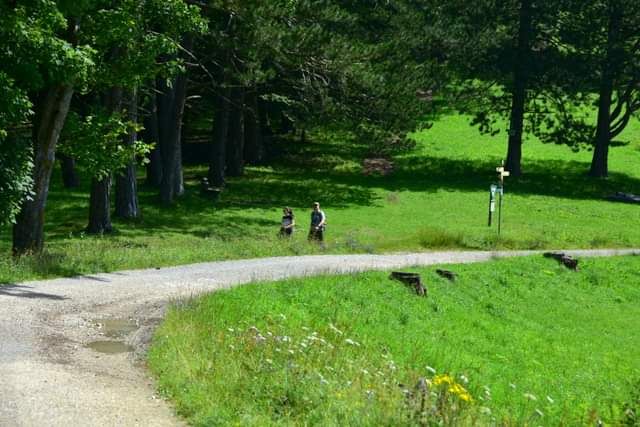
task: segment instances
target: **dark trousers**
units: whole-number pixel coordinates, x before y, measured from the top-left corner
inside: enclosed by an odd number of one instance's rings
[[[319,228],[317,229],[312,227],[309,232],[308,239],[308,240],[313,241],[323,242],[324,235],[324,230],[323,228]]]

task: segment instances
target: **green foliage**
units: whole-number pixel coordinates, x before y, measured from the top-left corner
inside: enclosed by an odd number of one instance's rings
[[[0,128],[0,225],[5,225],[14,221],[15,217],[18,213],[24,199],[30,196],[30,190],[32,182],[31,174],[32,166],[30,141],[20,138],[6,138],[1,135],[2,130]]]
[[[584,425],[601,421],[615,425],[626,416],[622,411],[635,406],[640,342],[635,330],[640,326],[638,272],[640,258],[582,259],[579,273],[572,272],[550,259],[540,257],[444,267],[459,274],[455,284],[438,277],[432,268],[416,268],[429,288],[428,298],[421,298],[383,272],[296,279],[243,286],[176,304],[157,333],[148,359],[163,392],[176,403],[178,411],[195,425],[235,424],[418,425],[488,425]],[[435,394],[437,403],[421,398],[421,386]]]
[[[126,112],[108,113],[103,111],[99,111],[95,114],[80,118],[75,112],[69,115],[59,149],[63,153],[77,160],[80,167],[93,177],[102,178],[125,167],[134,158],[144,158],[154,146],[137,140],[131,146],[125,143],[124,138],[131,133],[141,130],[140,126],[126,119]]]

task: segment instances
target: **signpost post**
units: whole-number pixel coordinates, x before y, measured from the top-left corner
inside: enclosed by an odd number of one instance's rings
[[[504,167],[504,161],[500,167],[496,168],[496,172],[498,172],[499,184],[492,184],[490,188],[489,213],[488,226],[492,226],[492,218],[495,211],[496,193],[499,198],[498,205],[498,236],[501,232],[502,212],[504,189],[504,178],[510,175],[509,171],[506,171]]]

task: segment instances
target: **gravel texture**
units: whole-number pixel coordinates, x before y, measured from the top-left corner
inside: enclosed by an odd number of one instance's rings
[[[289,277],[438,264],[481,262],[496,258],[540,254],[534,251],[514,251],[510,252],[444,252],[385,255],[339,255],[287,257],[205,263],[178,267],[121,272],[16,284],[0,285],[0,426],[151,426],[182,425],[169,404],[156,396],[153,381],[144,368],[144,353],[155,326],[161,320],[167,304],[181,298],[253,281],[267,281]],[[120,338],[135,350],[128,353],[110,354],[99,353],[86,347],[89,342],[112,339],[105,336],[99,324],[100,319],[132,319],[139,327]],[[589,256],[640,255],[640,250],[590,250],[564,252],[577,257]]]

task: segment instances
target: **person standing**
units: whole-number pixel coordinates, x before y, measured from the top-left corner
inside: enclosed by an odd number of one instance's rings
[[[309,234],[308,238],[310,242],[311,241],[323,242],[324,238],[324,233],[326,221],[326,217],[324,212],[320,209],[320,205],[318,202],[314,202],[312,206],[313,209],[311,213],[311,222]]]
[[[283,210],[282,223],[281,221],[280,236],[283,237],[291,237],[294,230],[295,224],[295,218],[292,209],[286,206]]]

